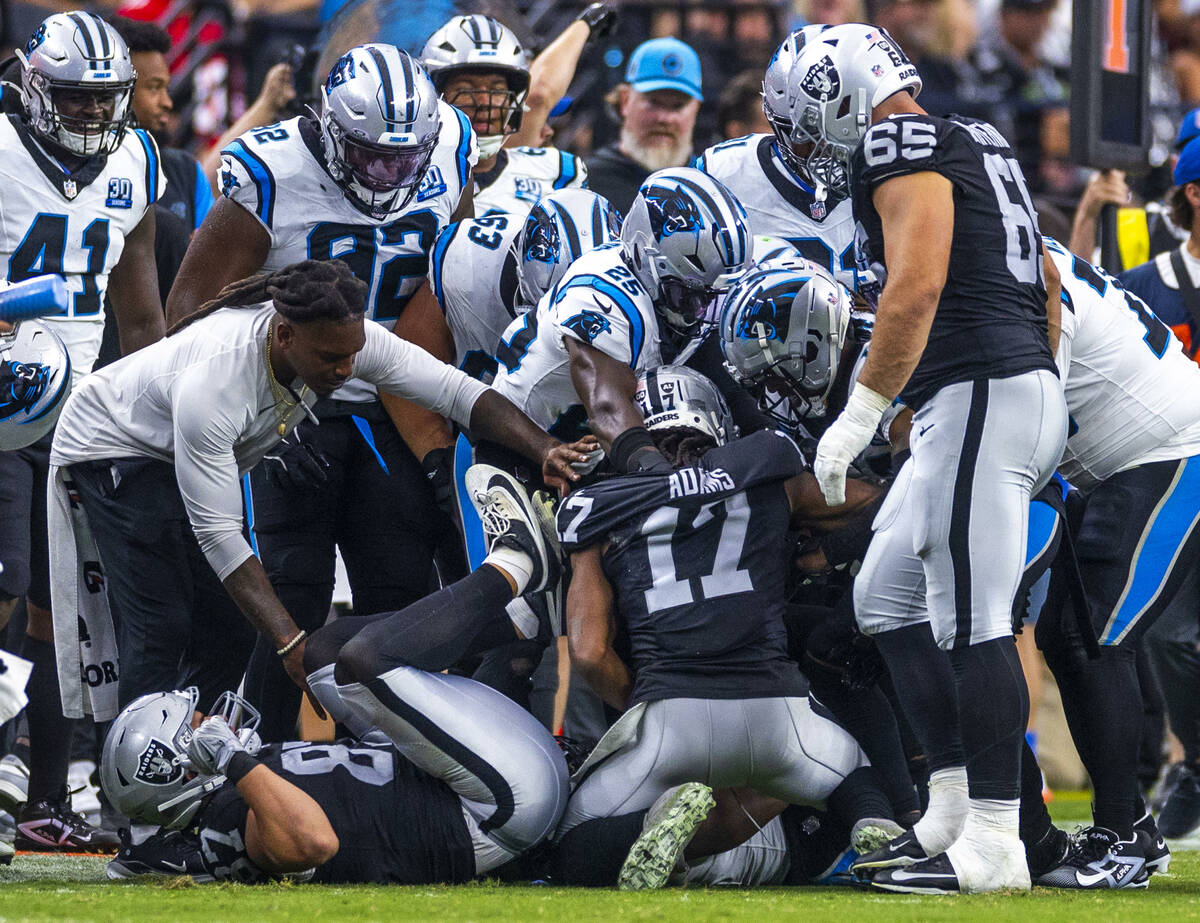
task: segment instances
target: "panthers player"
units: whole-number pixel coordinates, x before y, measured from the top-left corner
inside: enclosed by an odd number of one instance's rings
[[[229,145],[223,154],[223,195],[193,239],[168,303],[171,317],[188,315],[226,283],[308,258],[341,260],[370,287],[368,317],[390,329],[428,273],[429,255],[438,233],[452,221],[471,215],[470,175],[476,156],[474,133],[465,116],[441,100],[420,64],[390,44],[355,47],[336,62],[323,86],[320,119],[303,117],[253,130]],[[389,420],[373,389],[353,380],[315,408],[320,427],[305,423],[251,475],[253,528],[270,578],[300,626],[315,630],[326,618],[333,588],[336,543],[345,561],[358,610],[366,612],[396,609],[428,592],[433,552],[450,525],[438,511],[418,463]],[[246,691],[263,712],[263,736],[276,741],[289,736],[299,702],[265,642],[259,642]]]
[[[788,35],[770,60],[763,80],[762,109],[774,134],[754,134],[726,141],[705,150],[695,166],[721,181],[742,202],[755,235],[770,235],[787,240],[806,257],[833,274],[846,288],[857,292],[862,278],[855,254],[855,222],[847,189],[814,181],[793,145],[791,121],[786,102],[787,74],[801,49],[828,27],[811,24]],[[913,87],[914,93],[921,87],[918,77]]]
[[[106,300],[118,316],[122,352],[130,353],[162,337],[164,326],[155,277],[153,205],[166,187],[155,142],[147,132],[129,128],[135,74],[126,45],[112,27],[89,12],[65,12],[46,18],[18,54],[20,71],[20,114],[0,118],[0,249],[9,283],[53,273],[65,278],[70,297],[61,314],[41,320],[66,344],[75,382],[91,371],[102,342]],[[66,786],[71,731],[60,702],[53,647],[45,504],[50,433],[40,441],[20,450],[0,454],[0,621],[5,621],[20,597],[25,596],[28,619],[21,655],[35,664],[28,688],[31,758],[28,800],[18,820],[17,848],[31,851],[115,849],[116,837],[91,827],[69,809]]]
[[[1030,497],[1050,479],[1066,441],[1067,413],[1049,342],[1047,293],[1036,218],[1019,168],[1006,141],[987,123],[929,118],[912,97],[920,82],[916,69],[884,32],[871,25],[849,24],[824,30],[801,49],[789,75],[787,92],[793,135],[813,179],[852,192],[855,217],[864,227],[871,257],[887,261],[888,282],[880,297],[871,350],[845,408],[820,440],[814,470],[829,502],[840,503],[848,465],[870,442],[880,420],[898,394],[914,411],[908,493],[891,492],[888,500],[911,515],[920,553],[933,632],[953,662],[965,768],[947,768],[952,795],[934,800],[918,826],[927,860],[876,875],[875,884],[894,890],[977,891],[1029,887],[1029,875],[1018,830],[1021,749],[1029,702],[1011,630],[1012,606],[1024,562]],[[893,674],[920,674],[923,653],[899,644],[882,650]],[[880,566],[885,574],[904,563],[888,560]]]
[[[473,178],[476,215],[489,215],[498,212],[516,216],[525,214],[540,197],[554,190],[585,187],[587,174],[583,159],[564,151],[543,147],[504,147],[506,138],[520,130],[524,102],[530,86],[530,55],[510,29],[484,14],[456,15],[428,38],[420,57],[443,99],[468,115],[479,139],[479,162]]]

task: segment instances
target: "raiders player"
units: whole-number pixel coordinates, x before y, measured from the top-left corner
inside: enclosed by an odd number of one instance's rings
[[[153,205],[166,187],[156,144],[147,132],[129,128],[135,72],[125,43],[111,26],[89,12],[56,13],[43,21],[18,54],[20,65],[20,113],[0,118],[0,250],[10,283],[54,273],[65,279],[70,296],[61,315],[41,320],[66,344],[75,383],[90,372],[101,348],[107,300],[119,320],[122,353],[130,353],[162,337],[164,327],[155,278]],[[18,818],[16,848],[26,850],[106,850],[118,845],[115,836],[92,828],[70,810],[66,787],[71,730],[60,701],[53,645],[45,505],[50,433],[36,444],[0,455],[0,621],[5,622],[19,598],[25,596],[28,622],[20,654],[34,664],[28,688],[31,755],[28,800]],[[16,816],[18,804],[4,804]]]
[[[320,119],[303,117],[248,132],[225,149],[222,164],[223,196],[192,241],[167,306],[172,318],[189,314],[228,282],[305,259],[341,259],[370,287],[368,318],[390,329],[425,279],[435,238],[451,221],[471,216],[470,173],[476,158],[474,134],[465,116],[439,99],[430,79],[414,60],[391,45],[357,46],[336,62],[323,86]],[[314,410],[320,426],[303,423],[251,477],[253,529],[273,583],[302,628],[316,629],[327,617],[334,579],[335,545],[341,550],[359,612],[393,610],[427,593],[434,551],[451,525],[437,508],[418,461],[395,430],[373,388],[352,380]],[[246,692],[263,712],[263,737],[275,741],[289,737],[299,703],[266,642],[259,642],[251,666]]]
[[[799,51],[829,26],[811,24],[786,36],[769,63],[763,80],[762,109],[774,134],[754,134],[726,141],[706,149],[695,165],[720,181],[742,202],[754,233],[782,238],[794,246],[801,254],[832,273],[836,279],[852,291],[858,291],[861,276],[855,255],[855,222],[847,189],[812,179],[802,158],[793,147],[792,128],[786,100],[787,77]],[[914,91],[920,91],[920,78],[915,81]]]
[[[912,100],[918,73],[899,48],[876,26],[852,24],[827,29],[802,48],[788,78],[788,98],[795,144],[801,145],[811,177],[852,191],[855,217],[864,226],[871,257],[887,263],[888,281],[880,300],[870,353],[846,407],[820,440],[814,470],[830,503],[841,503],[847,466],[869,443],[881,418],[898,394],[914,412],[908,492],[892,491],[888,500],[911,516],[925,579],[932,631],[953,662],[965,768],[949,766],[931,789],[930,808],[916,828],[926,859],[904,869],[885,869],[873,881],[890,890],[977,891],[1029,887],[1029,875],[1018,831],[1019,761],[1029,702],[1012,636],[1011,612],[1024,561],[1030,496],[1050,478],[1066,440],[1067,413],[1047,334],[1047,297],[1036,219],[1021,172],[1006,141],[987,123],[931,118]],[[902,699],[906,680],[921,675],[923,654],[902,644],[879,643]]]
[[[498,212],[516,216],[526,213],[538,199],[554,190],[586,187],[587,170],[582,159],[565,151],[543,147],[504,147],[506,138],[520,130],[524,102],[530,86],[530,55],[510,29],[484,14],[455,16],[428,38],[420,58],[443,99],[467,115],[479,139],[479,161],[474,174],[475,214],[488,215]]]

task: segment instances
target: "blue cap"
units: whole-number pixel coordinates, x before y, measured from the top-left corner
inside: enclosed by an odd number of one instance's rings
[[[1180,150],[1192,139],[1200,135],[1200,106],[1188,112],[1183,118],[1180,124],[1175,145],[1176,150]]]
[[[1182,186],[1191,182],[1200,182],[1200,136],[1186,143],[1174,167],[1173,180],[1176,186]]]
[[[675,38],[668,37],[649,40],[638,46],[633,53],[626,70],[625,79],[636,91],[645,93],[657,90],[676,90],[702,102],[700,61],[695,51],[687,44]]]

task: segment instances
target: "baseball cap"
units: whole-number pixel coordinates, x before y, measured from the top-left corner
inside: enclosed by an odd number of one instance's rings
[[[1176,150],[1181,150],[1192,139],[1200,135],[1200,106],[1189,111],[1182,119],[1179,128],[1175,145]]]
[[[1182,186],[1191,182],[1200,182],[1200,136],[1186,143],[1174,167],[1173,180],[1176,186]]]
[[[702,102],[700,61],[695,51],[687,44],[673,37],[651,39],[638,46],[633,53],[626,70],[625,79],[637,92],[651,92],[657,90],[676,90]]]

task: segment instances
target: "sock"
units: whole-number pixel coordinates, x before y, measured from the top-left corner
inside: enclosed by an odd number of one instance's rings
[[[1017,802],[1020,794],[1020,760],[1029,707],[1027,690],[1015,643],[1011,635],[954,650],[949,653],[958,692],[958,712],[971,798]]]
[[[533,561],[528,553],[498,543],[481,563],[490,565],[500,570],[511,577],[516,584],[516,595],[520,596],[528,585],[532,577],[533,571]]]
[[[966,769],[962,766],[938,769],[930,774],[928,790],[929,800],[926,812],[912,829],[914,834],[927,855],[933,856],[943,852],[960,836],[968,811],[968,786]]]
[[[964,835],[971,831],[992,833],[1014,838],[1018,837],[1020,804],[1018,799],[985,799],[971,797],[969,801],[967,820],[964,826]]]
[[[599,887],[615,886],[619,872],[632,845],[641,833],[647,810],[630,814],[584,821],[573,828],[551,847],[547,864],[554,884]]]
[[[72,720],[63,717],[54,647],[52,643],[36,640],[26,634],[20,656],[34,663],[26,691],[29,700],[26,710],[30,738],[28,803],[58,798],[66,787],[72,736]]]
[[[827,798],[827,810],[831,818],[851,828],[858,821],[865,818],[882,819],[893,819],[892,806],[880,785],[878,773],[869,765],[851,771]]]
[[[307,678],[308,685],[331,719],[337,723],[343,725],[354,738],[361,740],[374,726],[339,695],[334,677],[335,664],[328,664],[309,674]]]
[[[1021,772],[1021,791],[1019,833],[1028,850],[1040,843],[1054,827],[1042,795],[1042,774],[1032,748],[1027,738],[1022,749]]]

